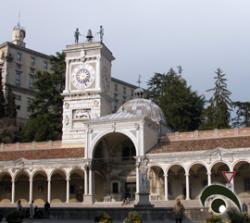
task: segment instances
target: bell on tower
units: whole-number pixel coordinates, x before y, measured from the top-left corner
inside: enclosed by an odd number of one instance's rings
[[[20,25],[19,21],[18,24],[13,28],[12,35],[12,43],[13,43],[19,46],[24,47],[25,47],[25,43],[24,40],[26,33],[24,28],[20,26]]]
[[[87,38],[87,42],[92,42],[93,38],[92,32],[91,29],[89,29],[86,37]]]

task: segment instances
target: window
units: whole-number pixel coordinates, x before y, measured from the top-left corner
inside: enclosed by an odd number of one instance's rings
[[[124,85],[123,90],[123,94],[126,95],[126,87]]]
[[[22,53],[21,52],[17,52],[16,57],[17,61],[19,61],[20,62],[22,58]]]
[[[250,191],[250,178],[244,178],[244,191]]]
[[[20,87],[21,83],[21,73],[23,72],[16,70],[16,86],[19,87]]]
[[[32,68],[30,68],[30,73],[34,74],[35,72],[35,68],[30,67]]]
[[[16,105],[16,109],[19,110],[21,109],[21,106],[20,105]]]
[[[29,76],[29,88],[32,89],[33,87],[33,75],[31,73]]]
[[[22,66],[20,63],[16,63],[16,69],[21,70]]]
[[[36,58],[32,56],[31,59],[31,65],[34,66],[35,66],[36,60]]]
[[[27,98],[27,103],[29,107],[33,101],[33,99],[31,98]]]
[[[119,193],[119,186],[118,182],[113,182],[112,185],[112,193],[117,194]]]
[[[119,85],[115,84],[115,91],[118,91],[118,86]]]
[[[46,61],[44,61],[44,69],[47,70],[48,68],[48,62]]]

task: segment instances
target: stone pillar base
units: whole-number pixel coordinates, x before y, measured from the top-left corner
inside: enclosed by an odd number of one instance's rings
[[[94,202],[94,195],[84,195],[83,203],[84,202],[86,204],[93,204]]]
[[[136,204],[133,206],[138,207],[153,207],[154,205],[150,202],[149,197],[149,193],[137,193],[136,196]]]

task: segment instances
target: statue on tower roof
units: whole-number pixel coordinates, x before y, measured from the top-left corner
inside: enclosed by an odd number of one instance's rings
[[[103,42],[104,30],[103,26],[101,24],[100,29],[98,33],[100,36],[100,42]]]
[[[78,44],[79,40],[80,33],[78,28],[76,28],[76,30],[74,34],[75,39],[75,43]]]

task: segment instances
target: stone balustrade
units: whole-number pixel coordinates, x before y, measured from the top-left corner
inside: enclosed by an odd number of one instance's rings
[[[204,139],[219,138],[242,137],[240,136],[250,136],[250,128],[236,128],[232,129],[222,129],[206,130],[185,132],[175,132],[169,133],[167,134],[167,138],[171,141],[180,141]]]
[[[34,142],[22,143],[18,143],[20,142],[9,144],[0,144],[0,152],[17,151],[37,150],[44,150],[49,149],[47,150],[56,149],[69,148],[62,144],[62,141],[48,141],[38,142],[32,141]]]

